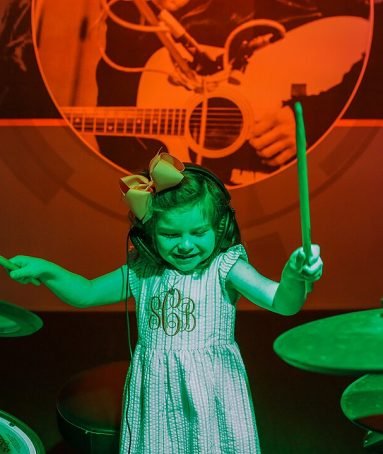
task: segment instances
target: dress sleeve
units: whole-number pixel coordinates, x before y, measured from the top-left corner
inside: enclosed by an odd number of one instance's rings
[[[128,268],[128,280],[130,293],[137,302],[142,283],[142,279],[145,273],[145,264],[142,258],[137,255],[135,251],[129,253]]]
[[[248,257],[245,249],[242,244],[238,244],[229,248],[228,250],[221,254],[218,259],[218,273],[220,282],[223,288],[225,287],[227,275],[235,263],[240,259],[244,260],[244,261],[248,262]]]

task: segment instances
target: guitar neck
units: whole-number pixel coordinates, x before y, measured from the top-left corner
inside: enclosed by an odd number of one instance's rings
[[[78,107],[63,107],[62,111],[66,118],[77,131],[82,133],[98,135],[125,136],[155,137],[160,136],[183,136],[185,133],[186,115],[186,110],[181,108],[166,108],[106,107],[94,107],[90,108]]]

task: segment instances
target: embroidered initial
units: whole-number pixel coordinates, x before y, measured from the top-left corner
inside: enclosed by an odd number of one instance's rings
[[[196,323],[196,319],[194,315],[195,305],[194,301],[189,297],[182,298],[179,289],[171,289],[161,293],[159,296],[152,297],[150,303],[151,313],[149,320],[149,327],[154,330],[162,327],[166,335],[173,336],[181,332],[185,331],[189,332],[195,329]]]

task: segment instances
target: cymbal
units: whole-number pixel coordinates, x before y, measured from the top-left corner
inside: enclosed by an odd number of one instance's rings
[[[0,337],[17,337],[26,336],[34,333],[40,329],[43,325],[42,320],[35,314],[19,306],[5,302],[0,301]]]
[[[369,374],[360,378],[347,387],[341,398],[341,406],[343,411],[347,418],[357,425],[372,431],[383,433],[383,375],[379,374]]]
[[[383,356],[382,352],[383,338],[383,309],[374,309],[333,316],[304,324],[289,330],[278,337],[274,343],[274,351],[287,363],[295,367],[310,371],[331,374],[349,374],[383,372]]]

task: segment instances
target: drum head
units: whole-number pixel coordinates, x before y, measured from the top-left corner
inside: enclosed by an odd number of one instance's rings
[[[5,412],[0,410],[0,453],[19,454],[45,454],[44,446],[36,434],[25,424],[13,416]]]

